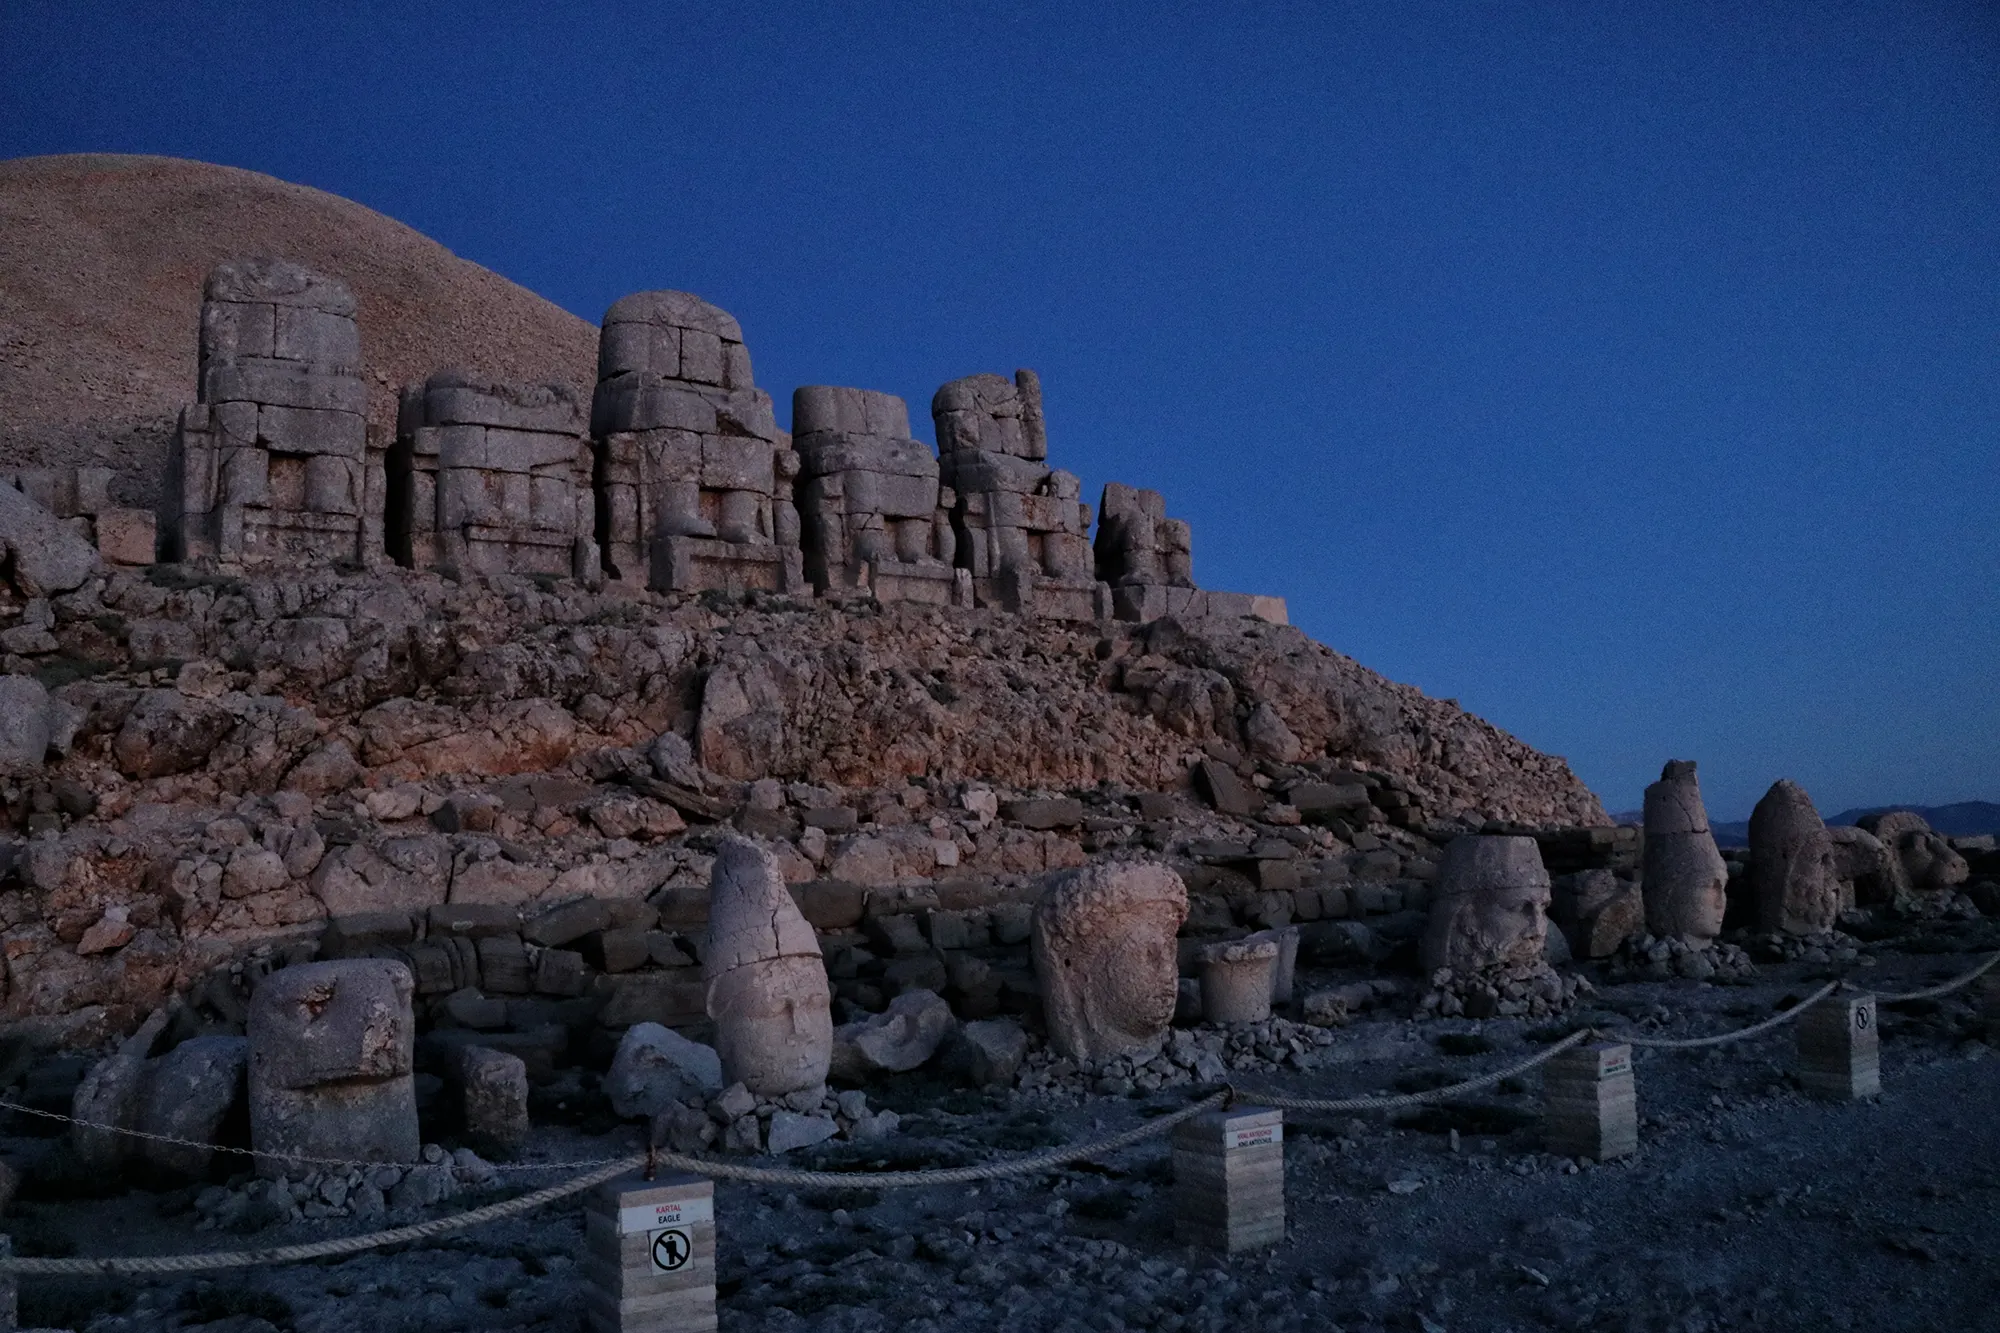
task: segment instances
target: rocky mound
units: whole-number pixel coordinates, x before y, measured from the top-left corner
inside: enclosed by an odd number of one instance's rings
[[[561,381],[586,392],[595,379],[596,327],[389,218],[350,200],[248,171],[172,158],[92,154],[0,161],[0,457],[9,467],[106,466],[119,470],[116,499],[145,508],[154,501],[176,413],[195,396],[197,339],[203,278],[220,261],[254,253],[284,256],[345,281],[358,300],[373,423],[393,425],[396,390],[444,366],[459,365],[514,381]]]

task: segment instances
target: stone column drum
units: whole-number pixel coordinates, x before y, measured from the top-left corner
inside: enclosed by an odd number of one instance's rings
[[[1269,1018],[1280,949],[1276,939],[1252,939],[1215,944],[1202,951],[1200,981],[1204,1021],[1219,1023],[1257,1023]]]
[[[816,933],[799,912],[771,855],[748,840],[731,838],[720,847],[711,878],[708,948],[704,957],[708,1014],[717,1024],[716,1042],[725,1084],[741,1082],[752,1092],[774,1097],[824,1084],[831,1062],[833,1029],[828,981]]]
[[[415,983],[403,963],[379,959],[348,959],[291,966],[264,977],[253,995],[246,1029],[250,1045],[248,1077],[252,1146],[260,1152],[350,1161],[415,1162],[420,1148],[413,1078],[414,1020],[411,1004]],[[301,1173],[280,1159],[259,1158],[258,1172],[268,1177]]]
[[[1727,868],[1712,836],[1700,792],[1694,761],[1672,760],[1664,766],[1661,779],[1646,789],[1644,799],[1643,889],[1648,930],[1656,936],[1678,937],[1691,944],[1706,945],[1721,933],[1726,903]]]

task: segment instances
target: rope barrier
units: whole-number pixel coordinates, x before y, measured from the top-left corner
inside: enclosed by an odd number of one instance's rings
[[[92,1131],[193,1149],[282,1162],[295,1166],[368,1170],[387,1165],[403,1166],[407,1164],[309,1157],[301,1155],[210,1143],[89,1121],[0,1099],[0,1109],[63,1123]],[[485,1163],[495,1172],[523,1172],[598,1167],[629,1160],[623,1156],[602,1158],[530,1163]]]
[[[1638,1036],[1619,1032],[1605,1033],[1608,1038],[1639,1047],[1662,1049],[1693,1049],[1721,1045],[1755,1036],[1799,1018],[1812,1006],[1846,984],[1840,979],[1828,983],[1799,1003],[1779,1012],[1770,1018],[1746,1028],[1702,1038],[1674,1039]]]
[[[1944,995],[1968,985],[2000,963],[2000,952],[1996,952],[1970,971],[1957,978],[1938,985],[1912,992],[1898,994],[1877,991],[1873,992],[1878,1002],[1895,1003],[1934,998]]]
[[[0,1275],[162,1275],[226,1268],[302,1262],[420,1240],[525,1213],[589,1189],[630,1171],[659,1167],[744,1183],[826,1188],[898,1188],[956,1184],[1036,1173],[1074,1161],[1121,1149],[1162,1134],[1194,1116],[1225,1106],[1235,1094],[1225,1089],[1136,1128],[1087,1143],[1050,1150],[1024,1158],[978,1166],[925,1171],[863,1173],[800,1171],[755,1167],[667,1153],[639,1154],[613,1159],[584,1175],[516,1198],[423,1223],[368,1234],[295,1245],[181,1255],[96,1258],[0,1258]]]
[[[1243,1101],[1282,1109],[1315,1112],[1344,1112],[1394,1109],[1447,1098],[1494,1084],[1538,1066],[1596,1035],[1593,1029],[1586,1028],[1574,1033],[1531,1057],[1496,1071],[1441,1088],[1408,1094],[1340,1099],[1307,1099],[1245,1091],[1242,1096]]]

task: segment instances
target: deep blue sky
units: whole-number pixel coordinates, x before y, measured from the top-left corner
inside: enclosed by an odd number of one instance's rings
[[[1666,757],[1698,758],[1714,815],[1740,818],[1773,778],[1800,779],[1822,806],[2000,797],[2000,10],[1975,3],[1574,4],[1052,5],[402,5],[97,7],[10,0],[0,10],[0,157],[85,150],[163,153],[251,168],[362,200],[590,319],[632,289],[684,287],[736,313],[782,412],[797,383],[846,383],[904,394],[919,421],[942,380],[1027,364],[1043,374],[1053,460],[1086,478],[1154,485],[1196,529],[1196,576],[1205,586],[1283,593],[1299,626],[1377,670],[1463,704],[1572,763],[1613,809],[1630,808]]]

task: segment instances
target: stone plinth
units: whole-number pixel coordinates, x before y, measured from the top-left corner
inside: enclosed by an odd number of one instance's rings
[[[365,419],[366,401],[354,299],[344,284],[280,259],[244,259],[221,263],[207,278],[202,315],[198,401],[182,411],[174,441],[161,518],[162,541],[171,559],[210,555],[229,560],[357,560],[365,555],[363,514],[380,511],[380,454],[371,473]]]
[[[1253,1107],[1240,1107],[1195,1117],[1175,1128],[1172,1143],[1176,1240],[1183,1243],[1234,1253],[1283,1241],[1285,1217],[1282,1111]]]
[[[1874,996],[1833,996],[1814,1004],[1797,1022],[1797,1073],[1802,1086],[1812,1095],[1829,1100],[1852,1100],[1877,1096],[1881,1093],[1879,1033]]]
[[[910,437],[907,406],[895,395],[845,387],[805,386],[795,392],[793,403],[794,447],[800,458],[799,506],[807,576],[820,596],[872,595],[879,601],[912,601],[937,605],[970,605],[971,580],[954,568],[958,542],[950,518],[957,496],[939,484],[938,461],[928,446]]]
[[[806,592],[799,520],[792,493],[799,461],[786,434],[777,428],[769,396],[755,387],[740,327],[730,315],[687,293],[658,290],[625,297],[610,307],[601,333],[599,377],[592,403],[591,430],[596,446],[600,541],[606,574],[628,583],[674,592]]]
[[[585,1317],[593,1333],[710,1333],[717,1328],[715,1212],[713,1182],[698,1176],[673,1173],[648,1182],[635,1175],[618,1178],[593,1192],[586,1209],[586,1251],[583,1264]]]
[[[1586,1043],[1552,1058],[1544,1067],[1544,1136],[1547,1149],[1558,1156],[1580,1156],[1603,1161],[1637,1152],[1637,1113],[1631,1046],[1621,1043]]]
[[[513,385],[450,369],[403,393],[396,444],[387,455],[385,536],[389,554],[406,567],[592,578],[598,566],[592,481],[593,459],[581,410],[567,387],[556,385]]]
[[[1170,616],[1185,619],[1252,617],[1277,625],[1289,624],[1287,603],[1282,597],[1155,585],[1133,585],[1111,588],[1111,595],[1114,617],[1122,621],[1144,623]]]

